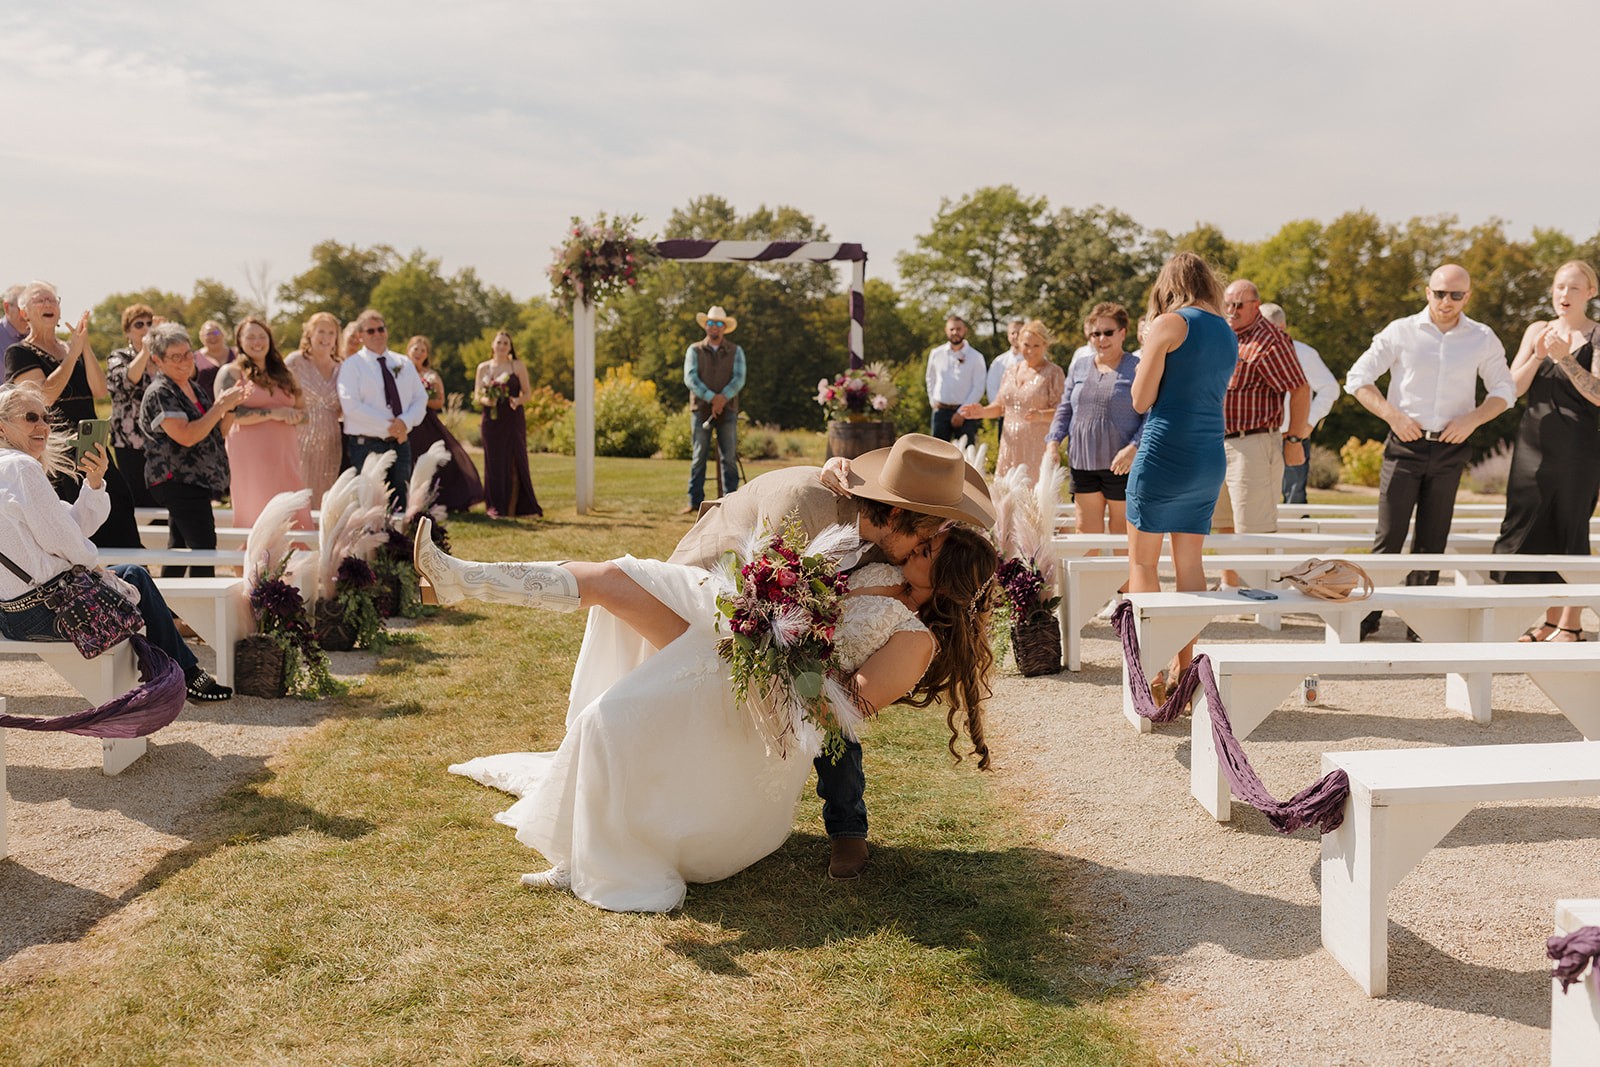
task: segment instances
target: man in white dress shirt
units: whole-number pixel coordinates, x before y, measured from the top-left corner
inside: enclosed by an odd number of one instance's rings
[[[1291,338],[1294,350],[1312,392],[1307,422],[1313,432],[1322,419],[1326,417],[1341,391],[1338,381],[1323,363],[1317,350],[1302,342]],[[1283,503],[1305,503],[1310,461],[1309,433],[1305,445],[1303,462],[1296,465],[1285,464],[1281,487]],[[1277,303],[1264,303],[1259,307],[1260,314],[1288,334],[1285,312]],[[1286,397],[1282,433],[1290,433],[1289,404]]]
[[[1443,265],[1428,279],[1426,310],[1386,325],[1349,371],[1344,389],[1389,424],[1379,489],[1379,512],[1373,552],[1400,553],[1414,512],[1416,519],[1413,553],[1442,553],[1448,539],[1461,472],[1470,458],[1469,435],[1515,402],[1516,388],[1506,363],[1504,346],[1486,326],[1464,316],[1471,285],[1469,273],[1458,265]],[[1437,584],[1437,571],[1409,573],[1407,585]],[[1361,625],[1363,639],[1378,629],[1380,612],[1370,613]],[[1475,403],[1476,383],[1481,378],[1488,394],[1480,405]],[[1391,374],[1387,397],[1375,385],[1384,373]]]
[[[1024,319],[1018,317],[1010,320],[1008,324],[1008,339],[1010,348],[993,359],[989,365],[986,376],[986,387],[987,403],[991,405],[998,403],[998,394],[1007,369],[1022,358],[1020,346],[1021,328],[1026,323]],[[996,418],[997,438],[1003,433],[1004,416]]]
[[[964,405],[980,403],[986,386],[986,364],[984,356],[965,341],[968,331],[967,323],[959,315],[951,315],[944,324],[948,343],[933,348],[929,353],[925,377],[929,402],[932,409],[931,436],[962,445],[974,443],[978,420],[965,420],[958,409]]]
[[[392,451],[397,456],[387,475],[392,505],[403,510],[413,461],[407,436],[426,416],[427,392],[410,358],[388,351],[386,322],[379,312],[368,308],[356,320],[357,334],[363,341],[363,348],[340,363],[337,386],[341,404],[347,465],[359,469],[369,454]]]

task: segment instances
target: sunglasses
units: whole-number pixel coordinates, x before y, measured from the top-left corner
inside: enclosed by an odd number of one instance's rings
[[[381,325],[379,326],[365,328],[362,332],[367,335],[372,335],[384,333],[386,332],[386,326]]]
[[[1091,338],[1109,338],[1114,336],[1119,330],[1090,331],[1088,335]]]
[[[19,415],[15,421],[23,421],[32,424],[36,424],[46,421],[46,416],[40,412],[28,411]]]
[[[139,319],[130,323],[130,329],[148,329],[152,324],[151,320]]]
[[[1429,291],[1436,300],[1443,301],[1447,299],[1453,301],[1460,301],[1466,298],[1468,291],[1458,291],[1434,290],[1430,289]]]
[[[708,319],[706,323],[706,327],[724,327],[726,323],[722,320]]]
[[[1224,301],[1224,307],[1228,309],[1240,309],[1253,303],[1259,303],[1259,300],[1246,300],[1242,301]]]

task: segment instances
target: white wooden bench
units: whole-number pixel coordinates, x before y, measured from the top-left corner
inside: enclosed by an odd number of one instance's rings
[[[202,550],[158,547],[133,549],[117,548],[101,548],[98,553],[99,562],[104,565],[123,564],[136,564],[144,567],[155,577],[163,566],[202,566],[242,568],[244,564],[243,548]]]
[[[1559,980],[1552,978],[1551,1043],[1551,1067],[1592,1067],[1600,1057],[1600,978],[1592,964],[1577,984],[1564,991]],[[1555,902],[1554,934],[1567,935],[1587,926],[1600,926],[1600,900],[1590,899],[1584,900],[1568,899]]]
[[[236,642],[254,630],[254,620],[249,606],[244,579],[235,577],[196,578],[192,577],[170,578],[156,577],[154,581],[173,613],[187,623],[204,642],[214,650],[216,658],[215,677],[223,685],[232,686],[234,678],[234,654]]]
[[[53,669],[94,706],[99,706],[138,685],[137,662],[131,645],[125,641],[92,660],[85,660],[71,642],[44,642],[0,640],[0,653],[35,656]],[[118,774],[146,752],[146,737],[127,739],[102,739],[102,772],[109,776]]]
[[[1384,996],[1388,986],[1387,911],[1389,893],[1470,809],[1484,802],[1600,796],[1600,742],[1581,742],[1326,753],[1322,758],[1323,773],[1342,768],[1349,777],[1351,789],[1340,828],[1321,837],[1321,930],[1323,944],[1369,996]]]
[[[1569,583],[1600,582],[1600,556],[1498,555],[1488,552],[1448,552],[1435,554],[1361,554],[1356,560],[1378,586],[1400,585],[1411,570],[1437,570],[1454,573],[1456,584],[1487,585],[1492,571],[1557,572]],[[1083,630],[1128,579],[1127,557],[1100,556],[1069,559],[1062,562],[1061,601],[1058,610],[1067,669],[1075,671],[1081,668]],[[1204,556],[1206,570],[1232,569],[1249,585],[1277,592],[1284,588],[1273,581],[1284,566],[1297,564],[1304,559],[1273,552]]]
[[[1600,653],[1592,643],[1495,644],[1491,643],[1351,644],[1253,644],[1199,645],[1195,652],[1209,655],[1234,737],[1243,742],[1283,701],[1307,673],[1324,678],[1482,672],[1528,674],[1587,739],[1600,741]],[[1231,791],[1214,744],[1209,703],[1202,695],[1191,721],[1191,793],[1219,822],[1231,819]],[[1484,723],[1489,720],[1489,710],[1453,707]]]
[[[217,548],[242,550],[246,544],[251,529],[242,527],[216,527]],[[170,532],[167,526],[142,525],[138,527],[143,547],[150,549],[164,549],[168,544]],[[314,531],[294,531],[293,539],[308,546],[315,547],[319,542],[319,532]]]
[[[1427,642],[1510,642],[1549,606],[1600,606],[1600,585],[1491,585],[1487,586],[1379,587],[1369,599],[1332,603],[1289,590],[1277,590],[1278,600],[1250,601],[1231,591],[1129,593],[1143,668],[1149,678],[1216,617],[1243,614],[1314,614],[1323,619],[1327,643],[1358,644],[1360,619],[1371,610],[1393,610]],[[1492,670],[1463,675],[1447,674],[1447,701],[1451,707],[1468,710],[1475,719],[1487,713]],[[1133,710],[1126,662],[1123,666],[1123,713],[1140,732],[1148,732],[1151,724]]]

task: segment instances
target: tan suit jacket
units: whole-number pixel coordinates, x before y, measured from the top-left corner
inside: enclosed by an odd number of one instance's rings
[[[838,497],[820,483],[818,468],[807,466],[781,469],[762,474],[723,499],[691,528],[669,558],[669,562],[711,569],[725,550],[736,548],[751,530],[763,522],[775,533],[789,518],[797,518],[807,536],[813,536],[828,526],[837,523],[855,524],[857,517],[857,502],[851,497]]]

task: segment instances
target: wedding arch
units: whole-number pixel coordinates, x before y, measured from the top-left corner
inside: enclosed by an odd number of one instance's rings
[[[851,369],[864,366],[865,270],[867,256],[861,244],[824,242],[673,239],[654,242],[654,251],[662,259],[708,263],[815,263],[849,261],[852,265],[849,299],[848,349]],[[573,300],[576,482],[576,513],[587,514],[594,504],[594,434],[596,308],[580,287],[578,298]]]

